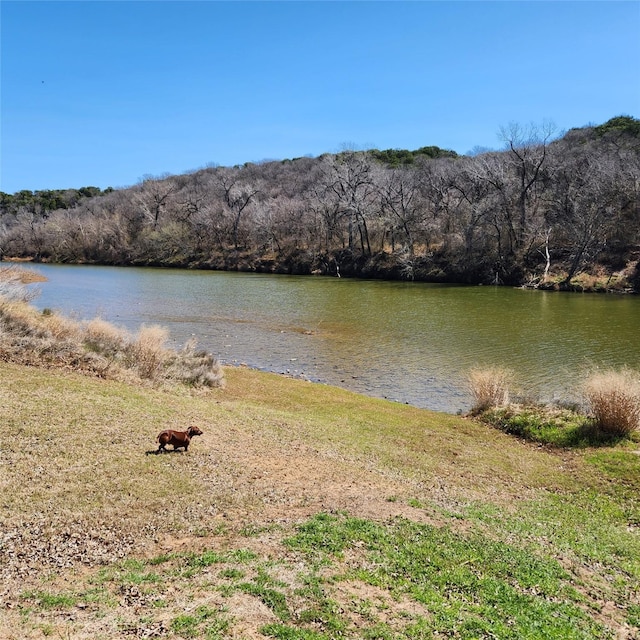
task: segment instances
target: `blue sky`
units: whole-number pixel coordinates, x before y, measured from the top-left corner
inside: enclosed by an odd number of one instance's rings
[[[499,148],[498,129],[514,121],[524,125],[552,120],[560,130],[602,122],[620,113],[640,117],[640,2],[521,1],[321,2],[110,1],[39,2],[3,0],[0,4],[1,48],[1,159],[0,191],[130,186],[146,175],[178,174],[212,164],[229,165],[334,152],[347,145],[359,148],[416,148],[432,144],[464,153],[477,146]]]

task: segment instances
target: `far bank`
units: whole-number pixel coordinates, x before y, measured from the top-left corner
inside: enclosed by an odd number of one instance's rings
[[[124,261],[119,259],[113,261],[82,259],[53,261],[49,258],[41,256],[16,257],[4,256],[3,260],[8,263],[41,264],[81,264],[98,266],[147,267],[285,275],[319,276],[443,284],[503,286],[566,292],[632,294],[640,293],[640,250],[632,254],[629,260],[617,265],[594,265],[593,271],[581,271],[570,276],[562,263],[549,273],[534,274],[516,271],[506,278],[498,269],[478,271],[447,270],[447,265],[434,259],[433,255],[402,256],[385,252],[364,256],[348,250],[327,254],[317,254],[299,250],[286,254],[270,252],[266,254],[239,250],[230,250],[209,253],[205,256],[190,256],[180,252],[164,258],[146,258]]]

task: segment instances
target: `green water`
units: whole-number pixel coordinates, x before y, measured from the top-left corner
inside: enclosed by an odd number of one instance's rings
[[[465,386],[465,376],[470,367],[496,365],[514,369],[525,394],[546,399],[577,399],[576,383],[591,366],[614,367],[625,365],[640,369],[640,297],[531,291],[507,288],[450,286],[411,283],[215,272],[79,266],[40,265],[35,268],[48,278],[34,304],[41,308],[49,307],[86,319],[97,315],[133,330],[143,324],[160,324],[169,328],[176,347],[192,337],[224,362],[289,374],[344,387],[367,394],[449,412],[468,409],[471,401]]]

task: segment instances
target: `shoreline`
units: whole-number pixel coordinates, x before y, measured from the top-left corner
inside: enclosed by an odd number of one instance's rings
[[[36,265],[41,264],[87,266],[105,266],[127,268],[136,268],[175,269],[187,271],[206,271],[252,273],[260,273],[276,275],[318,276],[368,280],[381,280],[391,282],[421,282],[427,284],[449,284],[455,286],[493,286],[565,293],[636,295],[640,294],[640,290],[633,286],[630,280],[619,273],[605,274],[579,273],[568,282],[558,277],[541,282],[525,282],[517,284],[445,281],[438,279],[415,278],[410,280],[393,276],[393,270],[372,275],[360,273],[346,273],[334,274],[317,270],[305,271],[289,270],[273,265],[268,268],[258,268],[251,264],[239,263],[223,269],[219,266],[195,264],[117,264],[101,262],[79,261],[62,263],[45,260],[37,260],[33,257],[27,258],[3,256],[0,264],[5,263],[12,265]],[[36,278],[23,283],[24,284],[47,281],[43,275],[41,280]],[[640,270],[640,266],[636,265],[636,269]]]
[[[10,264],[9,266],[0,266],[0,281],[5,281],[13,279],[24,285],[48,281],[48,278],[42,274],[32,269],[22,267],[20,262]]]

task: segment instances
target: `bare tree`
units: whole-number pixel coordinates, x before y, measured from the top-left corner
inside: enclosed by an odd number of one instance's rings
[[[348,249],[354,249],[355,232],[359,235],[361,252],[366,255],[371,255],[371,245],[369,236],[368,219],[378,208],[377,190],[373,180],[372,161],[368,155],[363,152],[345,151],[333,157],[327,168],[324,178],[325,196],[331,205],[328,209],[334,211],[337,219],[342,218],[346,219],[348,231]]]
[[[569,260],[567,274],[563,283],[568,284],[586,261],[593,259],[601,248],[606,245],[609,231],[614,227],[622,204],[621,191],[617,183],[618,173],[611,159],[595,157],[582,154],[571,159],[567,158],[567,164],[557,177],[554,202],[549,216],[554,226],[557,241],[568,254]]]
[[[140,207],[145,218],[151,222],[153,229],[157,229],[161,214],[168,204],[170,198],[177,190],[177,185],[173,179],[167,175],[156,178],[149,176],[144,176],[135,197],[136,202]]]
[[[243,217],[247,212],[249,206],[260,192],[260,190],[256,183],[245,179],[245,177],[238,169],[221,169],[216,173],[217,189],[219,195],[230,216],[231,222],[231,240],[234,247],[238,249],[240,245],[240,228]]]
[[[539,126],[531,124],[527,128],[515,123],[500,129],[500,137],[503,141],[508,151],[506,159],[517,179],[514,185],[515,206],[517,213],[517,221],[510,227],[515,227],[514,242],[516,248],[522,248],[525,242],[525,238],[530,217],[530,210],[534,208],[539,200],[539,192],[542,186],[543,170],[547,157],[548,145],[557,130],[552,122],[546,122]]]
[[[410,256],[414,256],[415,242],[414,234],[423,220],[425,210],[420,197],[419,182],[419,177],[416,169],[394,169],[381,172],[377,179],[380,202],[381,215],[391,231],[392,252],[395,250],[395,242],[398,235],[403,239],[402,247]]]

